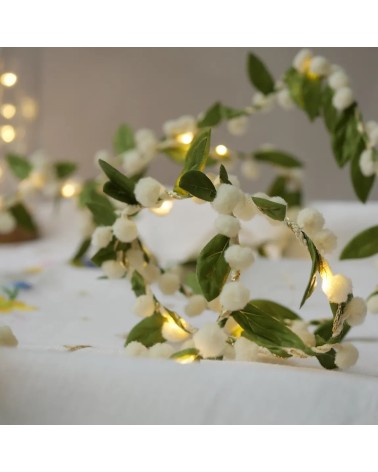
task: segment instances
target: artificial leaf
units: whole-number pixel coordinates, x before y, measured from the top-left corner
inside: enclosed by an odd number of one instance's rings
[[[37,226],[32,217],[30,213],[25,206],[21,203],[17,203],[9,208],[10,213],[12,214],[16,221],[18,225],[28,231],[35,232],[37,231]]]
[[[350,326],[346,323],[345,323],[341,332],[337,337],[333,338],[333,330],[332,332],[334,320],[330,319],[325,321],[321,322],[314,332],[314,335],[322,338],[322,344],[328,343],[328,342],[332,341],[333,343],[337,342],[341,342],[341,341],[346,335],[350,329]]]
[[[369,257],[378,253],[378,226],[373,226],[361,232],[354,237],[344,248],[340,255],[340,259],[351,259],[364,258]]]
[[[316,357],[321,365],[325,368],[329,370],[335,369],[338,367],[335,363],[336,352],[333,348],[331,350],[325,353],[321,354],[317,354]]]
[[[260,211],[269,217],[274,220],[281,221],[285,220],[286,213],[286,209],[287,209],[286,205],[263,198],[257,197],[252,196],[252,199]]]
[[[268,313],[275,318],[281,320],[289,319],[294,320],[301,319],[301,317],[286,307],[270,300],[260,299],[254,299],[249,302],[249,304],[254,306],[258,308],[266,313]]]
[[[134,271],[131,279],[131,283],[132,289],[136,296],[138,297],[146,294],[146,288],[144,279],[140,273],[136,271]]]
[[[226,281],[230,271],[230,267],[225,260],[224,255],[225,252],[229,246],[230,240],[229,238],[223,235],[215,235],[202,250],[198,258],[196,271],[199,284],[206,299],[210,301],[216,298],[220,293]]]
[[[319,272],[322,261],[321,257],[317,249],[312,241],[308,236],[303,233],[307,243],[307,248],[311,258],[312,263],[309,281],[304,292],[301,302],[300,307],[302,307],[307,299],[311,296],[316,286],[317,280],[317,273]]]
[[[346,152],[345,146],[347,142],[347,133],[350,132],[349,130],[355,126],[355,105],[351,105],[351,106],[342,112],[337,121],[334,128],[332,135],[332,147],[334,156],[338,165],[342,168],[351,158],[351,153]]]
[[[181,177],[179,182],[179,186],[193,196],[209,202],[213,201],[216,196],[216,189],[211,181],[204,173],[200,171],[193,170],[188,172],[187,172]]]
[[[116,187],[120,195],[122,195],[122,198],[127,199],[127,203],[132,204],[138,204],[134,194],[135,183],[112,166],[105,161],[100,159],[99,164],[102,169],[109,179],[112,184],[112,191],[116,191]]]
[[[116,216],[113,209],[110,211],[108,206],[101,203],[93,202],[87,202],[87,208],[91,211],[94,220],[97,226],[112,226],[116,219]]]
[[[88,202],[92,200],[93,200],[93,193],[98,193],[97,190],[99,186],[97,182],[94,180],[87,180],[83,185],[80,193],[78,197],[78,202],[81,207],[85,207]]]
[[[187,152],[188,148],[187,145],[178,145],[180,144],[176,145],[178,146],[161,149],[161,152],[177,163],[181,164],[184,162]]]
[[[266,193],[270,196],[279,196],[283,198],[287,203],[288,207],[301,206],[302,202],[302,192],[299,190],[289,190],[290,178],[285,176],[278,176],[273,182]]]
[[[176,182],[175,189],[173,189],[177,192],[185,195],[186,193],[179,185],[182,176],[186,173],[194,170],[201,171],[205,168],[209,154],[210,148],[210,144],[211,128],[206,128],[199,131],[193,140],[185,158],[184,167],[179,177]]]
[[[187,363],[196,361],[201,359],[201,357],[199,353],[199,350],[195,348],[189,348],[182,350],[175,353],[171,355],[170,359],[172,359],[182,363]]]
[[[185,278],[185,285],[186,285],[192,290],[193,294],[198,294],[202,295],[202,290],[198,281],[197,274],[194,272],[188,272]]]
[[[54,166],[55,172],[58,179],[62,179],[66,178],[75,172],[77,168],[77,166],[75,163],[67,161],[68,162],[62,161],[55,163]]]
[[[231,107],[225,106],[223,106],[223,113],[224,119],[228,120],[242,116],[247,116],[248,114],[248,112],[244,109],[239,109]]]
[[[230,182],[229,177],[226,169],[223,164],[221,164],[220,169],[220,179],[221,183],[227,184],[231,184],[232,186],[231,180]]]
[[[126,340],[125,346],[132,342],[138,342],[142,344],[147,347],[150,347],[158,343],[163,343],[166,341],[162,335],[162,327],[165,321],[164,317],[160,313],[156,312],[150,316],[145,318],[136,325],[133,328],[129,333]]]
[[[303,87],[304,75],[295,69],[291,67],[286,73],[284,79],[285,82],[288,87],[289,92],[291,97],[296,104],[302,109],[304,108],[303,91]]]
[[[332,134],[338,121],[339,117],[339,113],[335,107],[334,107],[332,102],[334,94],[333,90],[329,87],[327,87],[323,90],[322,97],[322,115],[326,126],[329,132]]]
[[[281,151],[275,150],[262,150],[254,153],[254,157],[257,161],[266,162],[282,167],[287,168],[301,168],[302,164],[299,160],[290,154]]]
[[[248,71],[248,75],[251,82],[257,89],[265,95],[272,93],[274,90],[274,80],[271,74],[267,68],[264,64],[255,54],[249,53],[247,67]]]
[[[319,78],[311,78],[304,74],[302,81],[302,88],[303,106],[304,110],[307,114],[310,120],[313,121],[319,114],[322,103],[322,80]]]
[[[127,125],[123,123],[118,129],[115,134],[113,141],[113,146],[115,154],[120,154],[125,152],[135,147],[135,142],[133,132],[131,128]]]
[[[87,238],[82,241],[82,242],[72,258],[71,259],[71,264],[76,265],[81,265],[81,260],[83,257],[87,252],[91,245],[91,238]]]
[[[184,166],[184,173],[193,170],[202,170],[205,168],[210,148],[211,130],[209,127],[198,132],[196,136],[195,136],[187,153]]]
[[[109,181],[104,184],[103,188],[103,192],[110,197],[118,201],[119,201],[130,204],[134,204],[135,203],[131,203],[130,197],[130,193],[127,191],[125,191],[120,187],[112,182]]]
[[[200,128],[209,127],[213,127],[217,125],[222,121],[223,117],[223,107],[221,103],[217,102],[211,106],[204,114],[203,118],[202,119],[198,121],[197,126]]]
[[[103,248],[102,248],[93,256],[91,260],[95,265],[100,266],[102,265],[102,263],[108,260],[116,260],[117,256],[116,252],[114,248],[114,244],[112,241],[107,247]]]
[[[243,329],[243,335],[252,341],[261,346],[265,347],[270,350],[273,348],[292,348],[299,349],[305,352],[309,352],[309,350],[300,338],[292,331],[280,320],[272,316],[266,312],[249,302],[243,309],[230,313],[234,319]]]
[[[21,156],[14,154],[6,154],[6,160],[10,169],[15,176],[20,179],[24,179],[29,176],[33,168],[31,163],[25,158]]]

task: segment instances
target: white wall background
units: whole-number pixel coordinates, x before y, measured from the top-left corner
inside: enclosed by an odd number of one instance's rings
[[[276,76],[288,68],[297,49],[285,48],[254,48],[171,48],[163,49],[109,48],[45,48],[39,51],[40,59],[41,96],[40,141],[42,146],[58,158],[76,159],[81,163],[83,175],[93,175],[93,155],[99,148],[110,148],[113,133],[121,122],[127,122],[136,128],[149,127],[159,132],[164,121],[187,113],[196,115],[218,99],[235,107],[248,105],[253,92],[246,75],[246,56],[249,49],[260,55]],[[296,110],[288,112],[276,109],[271,114],[252,117],[248,134],[242,138],[232,138],[223,127],[215,134],[217,141],[246,150],[252,150],[267,142],[293,153],[306,162],[306,185],[308,199],[355,199],[347,171],[340,171],[332,158],[328,136],[321,122],[310,124],[303,112]],[[366,119],[378,119],[378,48],[312,48],[316,52],[345,67],[351,77],[352,87]],[[168,184],[176,177],[179,168],[162,158],[153,168],[154,175]],[[248,184],[251,191],[263,189],[263,184]],[[378,197],[376,188],[372,196]]]

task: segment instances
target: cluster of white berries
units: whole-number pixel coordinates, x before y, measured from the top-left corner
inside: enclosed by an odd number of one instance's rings
[[[330,230],[324,227],[325,221],[323,215],[318,210],[310,208],[305,208],[300,210],[297,216],[297,223],[313,241],[320,252],[324,254],[333,251],[336,247],[337,243],[337,239],[334,233]]]
[[[349,78],[343,69],[337,65],[331,65],[325,58],[318,56],[314,57],[311,51],[307,50],[301,50],[294,59],[293,66],[302,73],[311,73],[317,76],[326,76],[328,79],[328,85],[334,92],[332,103],[335,108],[339,111],[343,111],[355,102],[353,92],[349,85]],[[378,155],[374,147],[378,145],[378,123],[374,121],[370,121],[363,124],[361,123],[358,130],[361,133],[366,133],[368,139],[367,148],[361,154],[359,163],[362,174],[367,177],[374,175],[378,175]]]
[[[217,189],[217,194],[212,204],[213,209],[218,213],[215,223],[217,232],[232,239],[237,239],[241,226],[239,220],[250,220],[257,214],[258,210],[250,195],[243,193],[237,186],[228,184],[220,184]],[[239,281],[232,281],[225,284],[219,297],[219,301],[221,305],[225,310],[230,311],[241,309],[247,304],[250,298],[250,291]],[[248,268],[254,261],[254,257],[253,252],[250,248],[241,246],[238,244],[232,244],[225,252],[225,260],[230,266],[232,270],[240,272]]]
[[[293,67],[303,74],[307,74],[310,77],[327,77],[329,86],[334,92],[332,103],[337,110],[341,111],[349,107],[354,101],[353,93],[349,85],[349,80],[344,70],[339,66],[335,64],[330,64],[323,56],[314,56],[312,52],[306,48],[297,53],[293,61]]]

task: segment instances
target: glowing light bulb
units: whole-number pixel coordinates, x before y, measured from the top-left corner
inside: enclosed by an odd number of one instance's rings
[[[322,279],[322,289],[324,293],[327,293],[331,285],[332,281],[333,274],[332,271],[328,265],[329,264],[323,264],[320,271],[320,275]]]
[[[80,190],[81,187],[79,183],[75,181],[71,180],[69,180],[62,186],[61,191],[61,195],[65,198],[71,198],[78,194]]]
[[[171,200],[165,200],[161,205],[160,207],[151,209],[151,212],[159,216],[164,216],[168,214],[169,214],[173,207],[173,201]]]
[[[15,116],[16,112],[16,107],[12,104],[6,103],[8,104],[3,104],[0,109],[1,114],[2,114],[5,119],[11,119]]]
[[[16,132],[13,126],[9,125],[5,125],[1,127],[0,134],[1,139],[6,143],[10,143],[14,140],[16,136]]]
[[[15,85],[18,79],[17,75],[15,73],[11,72],[4,72],[0,77],[0,82],[3,86],[7,87],[11,87]]]
[[[38,113],[38,108],[37,103],[33,98],[29,97],[24,97],[21,103],[21,113],[23,117],[29,120],[31,120],[35,119]]]
[[[177,141],[183,144],[190,144],[192,141],[194,137],[194,134],[191,132],[187,132],[185,133],[179,134],[176,138]]]
[[[227,155],[228,153],[228,148],[225,146],[221,144],[215,147],[215,151],[217,155],[223,157]]]
[[[163,337],[169,341],[174,342],[179,342],[184,341],[191,335],[178,325],[172,318],[169,314],[163,313],[163,317],[165,318],[162,329],[162,333]],[[183,327],[187,329],[187,325],[184,319],[180,319],[181,323],[182,323]]]

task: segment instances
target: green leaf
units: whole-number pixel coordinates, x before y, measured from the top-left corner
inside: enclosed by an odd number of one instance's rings
[[[216,298],[220,293],[226,281],[230,271],[230,267],[225,260],[224,253],[229,246],[230,240],[229,238],[223,235],[215,235],[202,250],[198,258],[196,271],[199,284],[206,299],[210,301]]]
[[[175,312],[171,310],[170,310],[166,307],[164,307],[164,310],[169,314],[170,318],[174,321],[176,325],[186,332],[189,333],[191,333],[189,329],[188,330],[188,326],[183,318],[181,317]]]
[[[303,297],[301,301],[300,307],[302,307],[307,299],[311,296],[316,286],[317,278],[317,273],[319,272],[322,261],[321,257],[316,247],[312,241],[304,232],[303,234],[307,242],[307,248],[311,257],[312,263],[309,281],[305,290]]]
[[[228,184],[232,185],[231,180],[230,182],[229,177],[226,169],[223,164],[221,164],[220,169],[220,179],[221,183]]]
[[[184,364],[187,359],[190,363],[191,362],[202,359],[199,353],[199,350],[195,348],[188,348],[183,350],[182,350],[175,353],[171,355],[170,359],[177,360],[175,361],[180,361]]]
[[[203,295],[202,290],[200,285],[198,281],[197,274],[194,272],[190,272],[186,275],[185,280],[185,285],[186,285],[192,290],[193,294],[198,294]]]
[[[115,184],[109,181],[104,184],[103,189],[104,193],[110,197],[118,201],[120,201],[126,203],[130,203],[130,196],[129,192],[125,192],[125,191]]]
[[[191,170],[202,170],[205,168],[210,149],[211,131],[209,127],[198,132],[193,140],[189,149],[186,156],[184,167],[184,172],[187,172]]]
[[[340,255],[340,259],[353,259],[364,258],[369,257],[378,253],[378,226],[373,226],[361,232],[355,236],[344,248]]]
[[[116,215],[114,214],[114,210],[109,210],[109,207],[95,202],[88,202],[87,207],[91,212],[96,225],[99,226],[112,226],[116,219]]]
[[[244,109],[239,109],[231,107],[225,106],[223,106],[223,111],[224,119],[228,120],[242,116],[248,116],[248,112]]]
[[[131,279],[131,283],[132,289],[136,296],[138,297],[146,294],[146,288],[144,279],[140,273],[136,271],[134,271]]]
[[[193,170],[185,173],[181,178],[178,185],[192,195],[203,200],[211,202],[215,199],[217,193],[215,188],[211,180],[202,172]]]
[[[134,136],[132,129],[127,125],[123,124],[117,130],[113,139],[113,149],[116,154],[120,154],[125,152],[135,147],[135,143]]]
[[[197,126],[200,128],[209,127],[213,127],[219,124],[223,119],[223,107],[221,103],[217,102],[211,106],[204,114],[203,118],[202,119],[198,121]]]
[[[286,209],[287,209],[286,205],[268,200],[264,198],[256,197],[252,196],[252,199],[261,212],[269,217],[274,220],[281,221],[285,220],[286,213]]]
[[[179,193],[183,193],[183,189],[179,185],[182,176],[186,173],[194,170],[201,171],[205,168],[209,154],[210,148],[210,144],[211,128],[206,128],[199,131],[192,142],[185,159],[184,166],[183,170],[180,175],[176,182],[175,188],[174,190]]]
[[[364,203],[367,201],[369,195],[374,183],[375,179],[375,175],[368,177],[364,176],[361,172],[359,163],[360,157],[356,153],[351,162],[350,170],[353,187],[356,194],[360,201]]]
[[[270,196],[279,196],[283,198],[287,203],[288,207],[301,206],[302,202],[302,192],[299,190],[290,191],[289,188],[290,178],[283,176],[278,176],[273,182],[266,193]]]
[[[77,170],[77,166],[75,163],[67,161],[62,161],[54,164],[54,167],[56,175],[58,179],[62,179],[66,178],[72,174]]]
[[[355,105],[351,105],[350,107],[343,111],[339,117],[337,122],[335,125],[332,136],[332,147],[334,156],[338,165],[342,167],[353,157],[346,146],[350,146],[350,134],[352,130],[356,127],[355,110]]]
[[[317,354],[316,357],[321,365],[325,368],[329,370],[336,369],[337,365],[335,363],[336,350],[332,349],[326,353],[321,354]]]
[[[142,344],[147,347],[150,347],[158,343],[163,343],[166,341],[162,335],[162,327],[165,321],[163,316],[160,313],[156,312],[153,315],[143,319],[142,321],[135,325],[128,335],[126,341],[125,346],[134,341],[138,342]]]
[[[114,249],[114,244],[112,241],[107,247],[103,248],[102,248],[93,256],[91,260],[95,265],[100,266],[101,266],[103,262],[110,260],[115,260],[117,259],[117,255],[115,250]]]
[[[350,329],[350,326],[346,323],[345,323],[341,332],[336,338],[333,338],[332,327],[333,329],[333,319],[329,319],[321,323],[314,332],[314,335],[322,338],[323,341],[322,344],[328,343],[331,339],[333,343],[334,342],[340,342],[346,335]]]
[[[78,202],[81,207],[85,207],[88,202],[94,199],[92,198],[93,193],[98,193],[98,189],[99,187],[98,183],[94,180],[88,180],[83,184],[82,189],[78,197]]]
[[[125,203],[134,204],[138,204],[134,194],[135,183],[112,166],[105,161],[99,159],[99,164],[102,169],[109,179],[112,184],[111,191],[116,192],[116,188],[119,195],[122,195],[122,198],[126,199],[127,196],[128,201]],[[107,188],[109,191],[109,186]],[[125,201],[124,199],[120,201]]]
[[[187,146],[183,145],[182,146],[178,145],[175,147],[171,147],[162,149],[160,152],[164,154],[174,161],[180,164],[184,162],[187,152]]]
[[[82,242],[70,261],[72,265],[77,265],[75,266],[81,265],[81,261],[83,257],[84,257],[91,245],[91,238],[87,238],[82,241]]]
[[[258,57],[251,53],[249,53],[247,67],[248,71],[248,75],[251,82],[259,91],[266,95],[272,93],[274,90],[274,81],[272,76],[266,67],[263,63]]]
[[[266,162],[282,167],[287,168],[299,168],[303,167],[302,163],[296,158],[290,154],[281,151],[275,150],[261,150],[263,151],[258,151],[254,153],[254,157],[257,161]]]
[[[303,88],[304,75],[303,75],[293,68],[290,68],[285,75],[284,80],[288,87],[291,97],[296,104],[299,108],[304,109]]]
[[[329,132],[333,133],[339,118],[339,112],[334,107],[332,102],[334,94],[333,90],[329,87],[327,87],[323,90],[322,99],[322,113],[325,124]]]
[[[11,171],[17,178],[22,179],[27,178],[30,174],[33,168],[32,164],[25,158],[21,156],[14,154],[7,154],[6,159],[7,163]]]
[[[269,314],[275,318],[282,321],[288,319],[294,320],[301,319],[301,317],[286,307],[270,300],[260,299],[255,299],[250,301],[250,305],[252,305]]]
[[[252,341],[261,346],[265,347],[270,350],[276,348],[293,348],[302,350],[305,352],[310,352],[301,339],[282,322],[249,302],[244,309],[230,313],[234,319],[244,330],[243,335]]]
[[[17,203],[9,208],[10,213],[11,213],[17,222],[18,225],[26,230],[31,232],[35,232],[38,230],[37,226],[32,217],[31,214],[25,206],[21,203]]]
[[[322,103],[322,80],[319,78],[311,78],[305,75],[302,80],[302,87],[303,107],[309,118],[312,122],[319,114]]]

